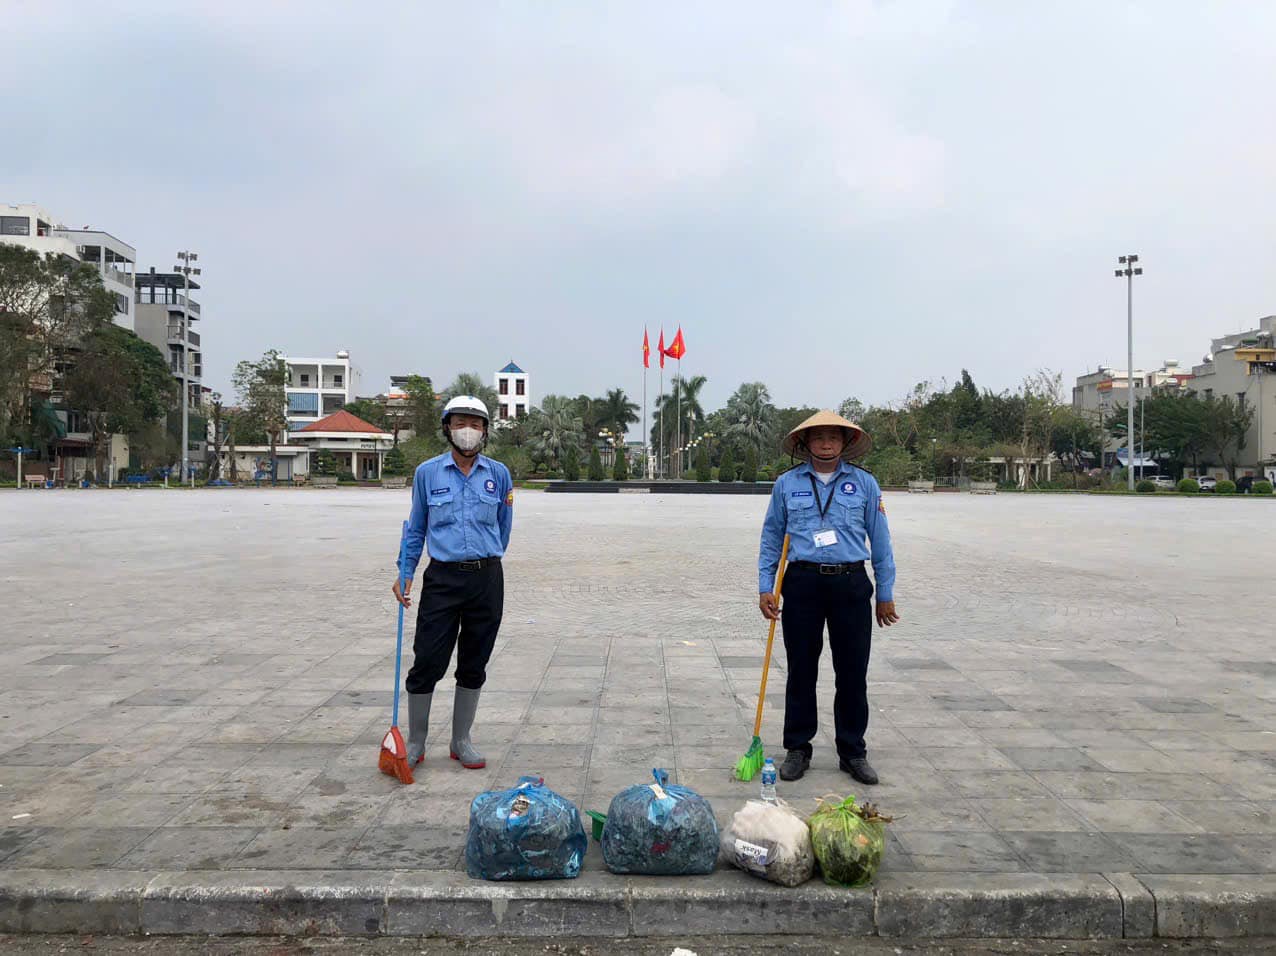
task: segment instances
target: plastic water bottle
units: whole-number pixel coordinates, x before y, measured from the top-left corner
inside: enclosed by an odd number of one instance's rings
[[[760,797],[763,802],[773,804],[777,802],[777,793],[776,788],[777,770],[772,759],[766,758],[761,773],[761,790]]]

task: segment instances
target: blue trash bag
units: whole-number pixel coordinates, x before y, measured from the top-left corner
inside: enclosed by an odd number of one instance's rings
[[[472,878],[497,881],[516,880],[571,879],[579,875],[587,843],[579,812],[575,805],[547,787],[541,777],[522,776],[515,788],[481,793],[472,801],[466,851],[467,874]]]
[[[669,784],[667,771],[653,770],[654,784],[629,787],[612,799],[600,842],[608,870],[616,874],[679,875],[707,874],[713,872],[719,852],[719,831],[712,807],[706,799],[688,788]]]

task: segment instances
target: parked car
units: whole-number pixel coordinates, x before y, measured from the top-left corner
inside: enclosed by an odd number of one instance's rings
[[[1163,475],[1156,475],[1149,478],[1157,488],[1163,490],[1173,490],[1178,486],[1173,478]]]
[[[1254,475],[1245,475],[1236,480],[1237,489],[1237,493],[1242,494],[1248,494],[1252,492],[1252,486],[1256,479]]]
[[[1215,492],[1217,485],[1217,479],[1211,476],[1199,476],[1196,479],[1202,492]]]

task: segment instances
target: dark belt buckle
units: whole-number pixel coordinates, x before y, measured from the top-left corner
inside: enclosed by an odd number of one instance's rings
[[[835,564],[821,564],[819,567],[819,573],[823,575],[837,575],[842,573],[842,566]]]
[[[465,571],[476,571],[481,569],[483,565],[481,560],[477,561],[464,561],[460,562],[460,570]]]

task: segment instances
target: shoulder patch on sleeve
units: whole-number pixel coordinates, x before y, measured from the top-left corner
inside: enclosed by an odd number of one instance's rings
[[[505,505],[512,507],[514,502],[514,492],[512,487],[507,494],[505,500]]]
[[[886,515],[887,511],[884,504],[884,500],[879,497],[877,508],[881,514]]]

